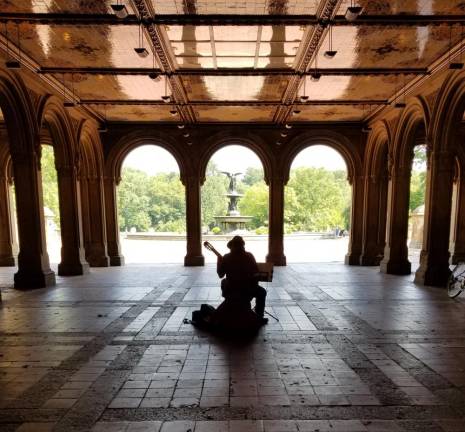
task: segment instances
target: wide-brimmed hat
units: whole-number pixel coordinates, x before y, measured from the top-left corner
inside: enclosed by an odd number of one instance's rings
[[[240,246],[240,247],[244,247],[245,243],[242,237],[240,236],[235,236],[227,243],[227,247],[230,249]]]

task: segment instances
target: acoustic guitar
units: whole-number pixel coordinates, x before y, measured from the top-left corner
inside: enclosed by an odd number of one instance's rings
[[[258,271],[257,276],[257,280],[263,282],[272,282],[273,276],[273,263],[257,263]],[[222,255],[214,248],[212,244],[205,240],[203,244],[206,249],[207,249],[214,253],[217,257],[222,258]]]

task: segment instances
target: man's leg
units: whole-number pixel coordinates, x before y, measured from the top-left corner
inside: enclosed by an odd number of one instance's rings
[[[254,290],[254,296],[256,300],[255,310],[256,314],[260,317],[264,316],[265,307],[265,303],[267,292],[264,288],[258,285],[257,285],[255,289]]]

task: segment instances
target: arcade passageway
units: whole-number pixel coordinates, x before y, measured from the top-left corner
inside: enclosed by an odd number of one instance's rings
[[[0,0],[0,431],[158,431],[166,432],[259,431],[465,431],[465,300],[449,300],[444,289],[453,263],[465,261],[465,38],[465,3],[461,0],[76,0]],[[269,287],[269,311],[277,315],[248,346],[237,346],[200,333],[182,322],[199,303],[219,303],[218,281],[202,250],[202,191],[206,190],[207,165],[215,153],[230,145],[245,147],[256,155],[263,169],[262,234],[266,239],[266,261],[275,265],[275,279]],[[118,196],[124,160],[134,150],[149,144],[168,151],[176,161],[176,190],[186,239],[181,258],[184,265],[126,266],[120,242]],[[347,171],[344,229],[348,235],[344,264],[288,264],[284,242],[286,229],[285,196],[293,181],[291,166],[304,149],[322,145],[340,153]],[[57,192],[55,212],[61,244],[59,264],[52,268],[48,257],[44,201],[47,191],[43,149],[53,147]],[[420,248],[419,263],[409,261],[408,247],[413,151],[423,145],[425,172],[420,180],[425,192],[415,241]],[[335,222],[321,229],[330,232]]]
[[[204,267],[184,268],[180,266],[128,266],[115,269],[98,269],[87,275],[73,278],[58,277],[56,287],[24,292],[5,287],[0,317],[1,347],[0,430],[5,431],[164,431],[226,432],[263,431],[342,431],[465,431],[463,415],[465,383],[465,335],[464,300],[450,301],[442,290],[414,285],[411,276],[389,276],[367,267],[349,267],[342,264],[294,264],[276,270],[274,281],[268,284],[268,311],[279,317],[280,323],[271,320],[250,344],[238,345],[210,336],[182,322],[202,303],[218,304],[220,300],[218,281],[214,265]],[[4,269],[1,273],[3,284],[11,278]]]

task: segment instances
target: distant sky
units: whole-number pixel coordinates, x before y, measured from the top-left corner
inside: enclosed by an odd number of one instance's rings
[[[124,166],[130,167],[144,171],[150,175],[160,172],[176,172],[180,170],[172,154],[160,147],[147,145],[138,148],[131,152],[124,161]],[[248,167],[261,167],[261,162],[254,152],[242,146],[234,145],[230,145],[216,152],[212,157],[220,170],[238,172],[243,171]],[[346,170],[346,165],[343,159],[338,152],[326,146],[319,145],[315,145],[304,150],[298,154],[292,165],[293,168],[303,166],[322,167],[331,170]]]

